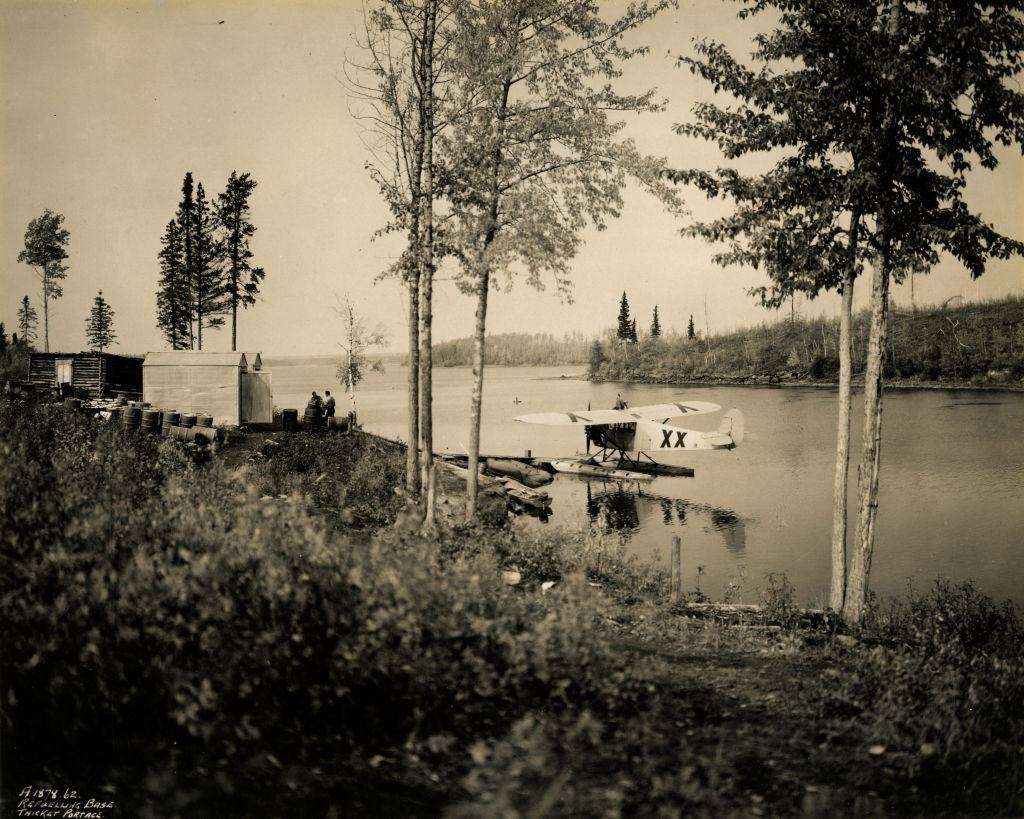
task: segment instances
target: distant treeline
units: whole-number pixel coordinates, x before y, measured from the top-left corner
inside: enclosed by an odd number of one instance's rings
[[[838,373],[838,319],[802,319],[798,317],[704,338],[667,337],[641,339],[639,344],[621,343],[613,339],[591,343],[587,369],[592,379],[667,382],[720,379],[756,382],[779,380],[834,380]],[[897,305],[890,313],[885,356],[886,376],[891,379],[936,382],[944,381],[983,384],[1020,384],[1024,376],[1024,300],[1012,297],[1000,301],[919,309],[913,312]],[[866,311],[853,317],[853,373],[863,373],[868,335],[868,315]]]
[[[486,336],[485,361],[489,365],[512,366],[531,366],[573,364],[586,364],[591,340],[579,333],[566,334],[560,338],[548,333],[507,333]],[[474,341],[468,337],[436,344],[433,348],[433,365],[443,367],[472,365]]]

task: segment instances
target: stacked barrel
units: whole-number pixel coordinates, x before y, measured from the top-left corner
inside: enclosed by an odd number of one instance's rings
[[[171,437],[173,427],[180,423],[180,415],[178,412],[171,410],[165,410],[162,414],[162,421],[161,430],[163,437]]]
[[[298,409],[282,409],[282,429],[286,431],[294,431],[298,429]]]

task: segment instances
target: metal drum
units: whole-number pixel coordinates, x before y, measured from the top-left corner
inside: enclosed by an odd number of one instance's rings
[[[170,437],[172,428],[180,423],[180,414],[172,410],[165,410],[162,414],[162,435],[165,437]]]
[[[298,427],[298,410],[292,408],[282,409],[282,429],[288,431],[295,431]]]
[[[180,418],[180,425],[184,427],[191,427],[195,426],[197,417],[195,414],[182,414]]]
[[[133,406],[124,407],[121,418],[122,422],[125,427],[135,429],[139,428],[141,421],[141,409]]]
[[[158,410],[144,409],[141,412],[140,428],[145,432],[152,434],[158,433],[160,428],[160,413]]]
[[[201,414],[196,416],[196,426],[200,427],[209,428],[213,428],[213,417],[209,415]]]

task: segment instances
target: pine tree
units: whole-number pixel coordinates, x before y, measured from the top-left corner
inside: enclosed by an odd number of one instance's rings
[[[222,247],[216,236],[216,219],[212,208],[206,197],[202,183],[197,184],[190,228],[191,236],[192,278],[194,290],[194,308],[197,349],[202,350],[204,328],[218,328],[225,324],[224,314],[229,307],[225,283],[225,275],[222,263]]]
[[[196,289],[193,256],[193,240],[194,186],[192,172],[186,172],[181,189],[182,195],[175,218],[177,222],[181,246],[181,257],[183,266],[184,289],[187,305],[188,349],[195,349],[196,344],[195,335],[195,295]]]
[[[157,295],[157,324],[173,350],[186,349],[190,348],[190,297],[189,278],[185,263],[183,236],[177,220],[170,220],[161,241],[161,249],[158,255],[161,273]]]
[[[629,336],[629,341],[634,344],[638,344],[638,337],[636,323],[636,319],[635,317],[630,321]]]
[[[32,267],[41,284],[43,300],[44,324],[44,350],[49,353],[48,327],[49,307],[50,301],[60,298],[63,293],[60,283],[66,276],[68,267],[62,263],[67,257],[67,246],[70,234],[68,230],[63,229],[64,215],[46,209],[43,214],[30,222],[24,237],[25,243],[24,249],[18,255],[17,260]]]
[[[86,322],[86,336],[92,349],[101,352],[116,340],[116,335],[113,330],[113,319],[114,313],[103,297],[102,290],[100,290],[94,301],[90,314]]]
[[[231,313],[231,350],[237,350],[237,317],[239,305],[244,309],[254,304],[265,272],[262,268],[250,266],[253,255],[249,247],[249,239],[257,230],[250,220],[249,198],[258,183],[247,173],[238,174],[232,170],[225,191],[218,196],[217,216],[222,234],[221,240],[226,268],[225,290]]]
[[[21,335],[21,341],[26,347],[31,348],[34,344],[37,338],[37,327],[38,319],[36,310],[31,305],[28,295],[25,295],[18,310],[18,324]]]
[[[617,338],[621,341],[625,342],[631,339],[632,326],[630,320],[630,310],[626,292],[624,290],[620,302],[620,307],[618,317],[617,334]]]
[[[8,346],[8,341],[5,326],[3,322],[0,322],[0,355],[2,355],[6,350]]]
[[[656,304],[653,311],[653,317],[649,335],[653,338],[657,338],[661,336],[661,327],[658,314],[658,308]]]
[[[695,340],[697,336],[696,335],[695,326],[693,316],[691,313],[689,320],[687,330],[687,340]]]

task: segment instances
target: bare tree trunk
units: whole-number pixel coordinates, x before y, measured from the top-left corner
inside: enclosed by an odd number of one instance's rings
[[[501,101],[494,122],[492,162],[488,209],[488,225],[481,244],[477,261],[478,298],[474,339],[473,371],[474,379],[471,403],[471,420],[467,483],[467,520],[472,520],[476,515],[481,414],[485,353],[486,318],[490,271],[487,253],[497,234],[500,193],[500,179],[503,151],[503,142],[511,81],[506,77],[503,84]]]
[[[838,411],[836,457],[834,485],[834,514],[832,534],[832,548],[830,606],[833,611],[841,613],[845,601],[846,591],[846,556],[847,510],[852,369],[851,332],[854,277],[860,221],[860,213],[854,213],[851,219],[850,240],[850,258],[842,277],[842,296],[838,346],[840,366],[838,390]]]
[[[842,617],[849,623],[858,623],[863,617],[866,604],[877,514],[882,416],[882,390],[887,328],[888,298],[892,259],[891,210],[889,199],[893,183],[898,142],[891,103],[887,102],[881,130],[879,182],[884,191],[876,221],[876,231],[881,241],[880,259],[875,267],[872,282],[870,329],[865,367],[864,406],[864,420],[861,461],[858,470],[858,516]],[[895,37],[899,32],[903,0],[889,0],[886,25],[889,34]]]
[[[237,297],[232,297],[232,330],[231,351],[237,351],[236,338],[237,312]]]
[[[44,352],[49,353],[48,328],[48,288],[44,277],[43,290],[44,322]]]
[[[421,240],[420,296],[419,300],[420,322],[419,333],[420,353],[419,357],[420,437],[422,444],[422,485],[427,488],[424,524],[433,525],[435,514],[433,491],[434,482],[433,471],[434,467],[432,429],[432,285],[434,269],[433,201],[434,197],[433,167],[434,89],[433,51],[436,22],[436,1],[428,0],[424,9],[424,34],[422,50],[422,86],[421,93],[422,107],[421,126],[423,138]]]
[[[418,265],[413,265],[414,269],[409,271],[407,284],[408,290],[409,358],[408,385],[408,437],[406,467],[406,490],[410,497],[415,498],[420,494],[419,447],[419,300]]]
[[[856,525],[854,549],[851,558],[846,597],[843,608],[844,619],[853,624],[862,620],[867,599],[868,583],[873,550],[875,525],[877,515],[882,411],[882,382],[887,323],[890,253],[887,240],[883,239],[882,257],[874,272],[872,285],[870,329],[866,364],[864,394],[864,422],[861,460],[858,471],[858,517]]]
[[[489,270],[483,265],[478,280],[478,296],[474,337],[473,370],[474,377],[471,402],[470,437],[468,457],[467,495],[467,520],[472,520],[476,512],[478,488],[478,473],[485,345],[486,317],[489,286]]]

